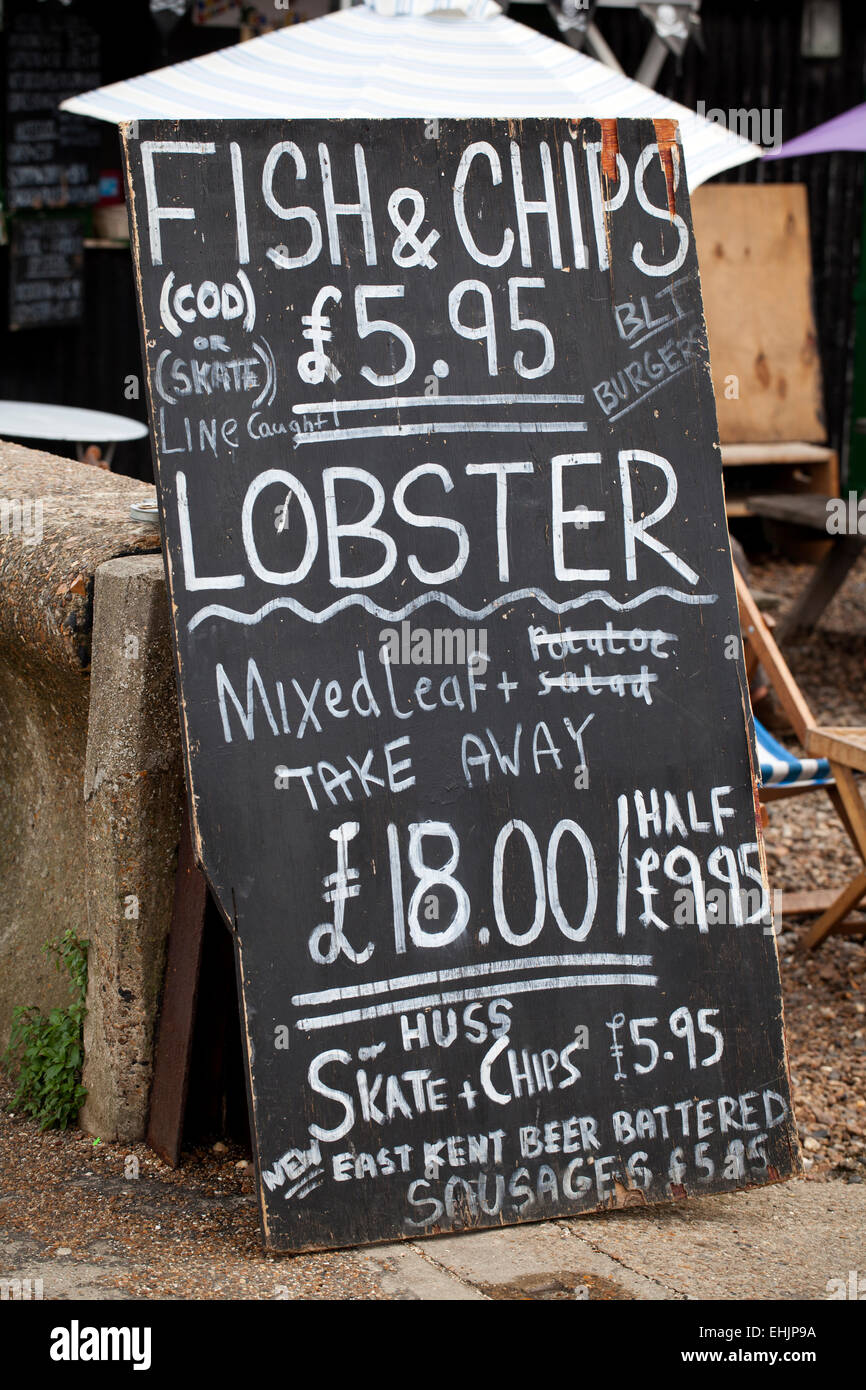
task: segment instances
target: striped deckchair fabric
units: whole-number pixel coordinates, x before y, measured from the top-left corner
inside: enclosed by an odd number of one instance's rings
[[[798,759],[776,740],[758,720],[754,718],[754,724],[760,771],[761,787],[795,785],[802,788],[832,785],[833,780],[828,760],[824,758],[812,758]]]

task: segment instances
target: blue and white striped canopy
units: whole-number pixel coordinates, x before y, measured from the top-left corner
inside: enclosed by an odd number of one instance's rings
[[[823,785],[833,781],[829,763],[825,758],[798,759],[780,744],[758,720],[754,718],[754,724],[760,771],[761,787],[791,785]]]
[[[722,171],[761,156],[757,146],[595,60],[503,16],[491,0],[461,0],[471,13],[456,15],[453,0],[376,0],[377,9],[364,5],[298,24],[220,51],[67,99],[64,110],[114,122],[143,118],[472,117],[653,117],[679,121],[690,188]]]

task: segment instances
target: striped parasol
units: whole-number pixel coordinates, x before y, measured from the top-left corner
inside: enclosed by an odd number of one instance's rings
[[[531,117],[671,118],[680,124],[689,185],[693,188],[717,173],[761,156],[761,148],[597,61],[505,17],[493,0],[461,0],[460,10],[449,0],[375,0],[193,59],[68,99],[61,105],[68,111],[113,122],[144,118]]]

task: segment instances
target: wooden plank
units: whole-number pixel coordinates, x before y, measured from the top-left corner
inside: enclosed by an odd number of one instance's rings
[[[813,926],[801,944],[803,949],[813,950],[818,946],[830,935],[838,932],[841,925],[848,914],[861,900],[866,894],[866,871],[862,871],[839,895]]]
[[[841,488],[838,453],[834,450],[830,450],[826,459],[822,462],[817,461],[812,463],[808,466],[808,490],[829,497],[838,497]],[[798,473],[803,471],[799,468]]]
[[[821,726],[809,730],[807,734],[806,745],[808,751],[816,756],[825,757],[862,772],[866,772],[866,728],[851,727],[843,728]]]
[[[206,882],[195,862],[190,834],[188,811],[185,806],[180,842],[173,911],[168,943],[162,1002],[157,1033],[153,1081],[151,1092],[147,1142],[172,1168],[178,1164],[182,1140],[198,989],[207,896]]]
[[[739,604],[743,638],[756,651],[769,680],[792,725],[799,740],[804,743],[807,729],[815,725],[814,718],[748,588],[739,571],[735,570],[736,591]]]
[[[721,444],[722,463],[726,467],[754,465],[825,465],[833,462],[836,453],[829,447],[797,442],[781,442],[768,444]]]
[[[782,919],[800,916],[809,916],[824,913],[839,897],[840,889],[819,889],[821,890],[782,891]],[[866,927],[866,916],[859,916],[860,931]]]
[[[845,821],[854,844],[863,859],[866,863],[866,812],[857,782],[849,766],[837,761],[830,761],[836,784],[836,791],[844,807],[845,813]]]
[[[746,503],[751,514],[813,530],[827,538],[828,498],[814,493],[779,493],[751,495]]]
[[[235,942],[264,1238],[271,1249],[321,1248],[517,1222],[763,1183],[799,1170],[746,722],[746,692],[694,242],[676,129],[663,122],[542,120],[137,122],[124,139],[196,852]],[[695,1159],[694,1128],[632,1125],[637,1108],[680,1116],[705,1097],[707,1159]],[[731,1097],[756,1095],[765,1139],[748,1152],[746,1101],[735,1126],[720,1118]],[[621,179],[626,197],[602,211],[593,190]],[[756,895],[746,921],[740,889]]]
[[[772,785],[760,786],[760,800],[767,803],[777,800],[783,800],[799,796],[813,794],[817,789],[821,789],[809,784],[795,784],[785,785],[778,784]],[[830,791],[830,784],[821,784],[821,788]]]
[[[853,845],[861,852],[858,842],[857,833],[847,810],[846,802],[840,794],[838,787],[834,784],[826,786],[827,793],[849,836]]]
[[[808,207],[805,185],[704,185],[694,193],[694,215],[721,441],[724,445],[798,441],[822,443],[826,440],[822,398],[822,382],[813,309]],[[731,378],[736,378],[736,394],[732,392]]]

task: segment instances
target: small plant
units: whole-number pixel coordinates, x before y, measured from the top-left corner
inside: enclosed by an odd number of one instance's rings
[[[79,939],[71,928],[60,939],[48,942],[44,950],[54,956],[57,970],[69,974],[72,998],[67,1009],[52,1009],[47,1016],[34,1006],[17,1006],[14,1011],[9,1045],[4,1056],[5,1063],[16,1071],[17,1090],[12,1103],[13,1107],[40,1121],[40,1129],[67,1128],[74,1120],[88,1093],[81,1083],[83,1055],[83,1025],[87,976],[87,941]]]

